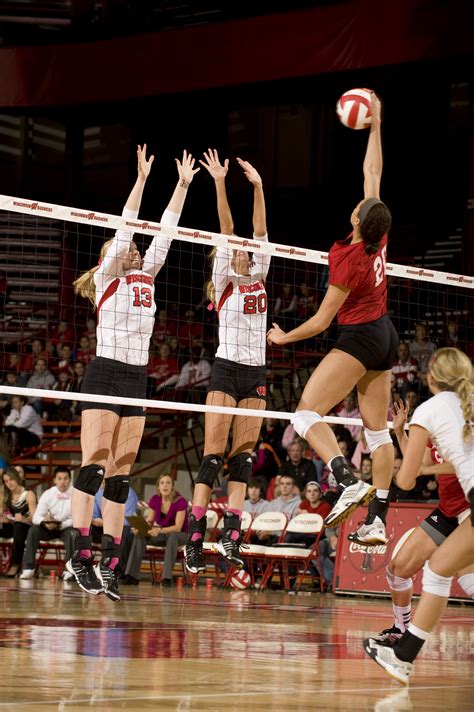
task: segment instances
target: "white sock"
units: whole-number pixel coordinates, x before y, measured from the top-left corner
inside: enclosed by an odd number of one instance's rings
[[[411,604],[404,606],[397,606],[394,604],[392,604],[395,621],[395,626],[403,633],[406,629],[410,623],[411,613]]]
[[[409,623],[408,628],[407,628],[409,632],[418,638],[425,641],[429,638],[430,634],[430,633],[427,632],[422,630],[412,623]]]
[[[376,491],[376,495],[379,500],[386,501],[388,498],[389,494],[389,490],[387,489],[381,489],[377,488]]]

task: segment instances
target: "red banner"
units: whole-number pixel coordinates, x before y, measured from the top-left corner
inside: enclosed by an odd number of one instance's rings
[[[352,593],[390,595],[390,591],[386,580],[385,568],[393,556],[393,551],[404,535],[421,523],[436,506],[432,504],[414,504],[402,503],[390,506],[387,518],[387,525],[386,529],[389,540],[387,544],[367,547],[363,547],[347,539],[348,533],[355,530],[364,516],[363,509],[357,509],[352,516],[340,527],[338,541],[334,581],[334,593]],[[451,590],[451,598],[469,600],[454,578]],[[421,591],[422,570],[413,577],[415,595],[419,595]]]

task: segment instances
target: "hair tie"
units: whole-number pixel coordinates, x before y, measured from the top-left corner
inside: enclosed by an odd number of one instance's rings
[[[211,310],[215,309],[215,306],[213,302],[210,302],[207,306],[207,310],[209,311],[213,311]]]
[[[98,266],[100,267],[103,261],[102,258],[99,258],[98,262]]]

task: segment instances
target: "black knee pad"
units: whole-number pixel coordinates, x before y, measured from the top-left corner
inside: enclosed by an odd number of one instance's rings
[[[239,482],[247,485],[252,472],[252,456],[248,453],[241,453],[229,459],[228,463],[229,473],[229,482]]]
[[[202,462],[196,479],[194,484],[203,484],[212,489],[214,483],[218,476],[223,464],[223,458],[217,455],[210,454],[212,455],[205,456]]]
[[[77,479],[74,483],[74,487],[78,490],[90,495],[95,496],[101,486],[105,473],[104,467],[96,464],[92,464],[87,466],[81,467]]]
[[[341,489],[345,489],[346,487],[356,483],[359,481],[354,475],[352,466],[346,458],[342,456],[337,456],[331,460],[331,470]]]
[[[117,475],[107,478],[106,477],[103,497],[113,502],[124,504],[127,500],[130,487],[130,477],[127,475]]]

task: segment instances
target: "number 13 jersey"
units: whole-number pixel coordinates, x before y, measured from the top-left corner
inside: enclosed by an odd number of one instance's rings
[[[387,235],[383,236],[378,251],[373,254],[366,254],[364,242],[351,244],[352,234],[344,240],[335,242],[329,252],[329,285],[344,287],[351,291],[338,313],[338,324],[360,324],[374,321],[387,314],[387,292],[386,267]]]
[[[216,294],[216,305],[219,321],[219,345],[215,356],[241,364],[253,366],[265,365],[266,360],[267,298],[265,283],[270,263],[270,256],[254,253],[253,260],[250,264],[249,275],[238,275],[231,266],[233,250],[226,248],[218,248],[213,264],[212,279]],[[254,235],[254,239],[267,242],[268,236],[258,237]]]

